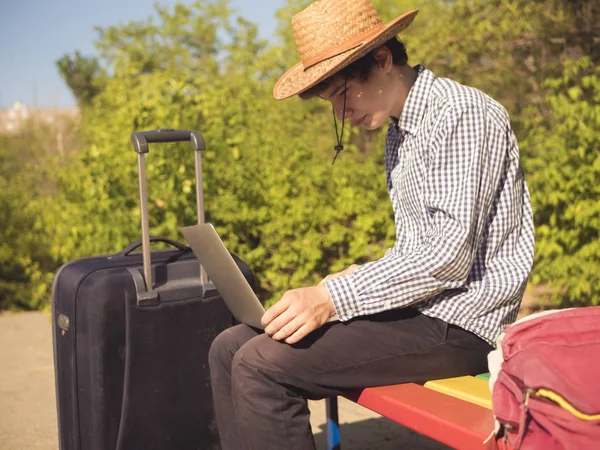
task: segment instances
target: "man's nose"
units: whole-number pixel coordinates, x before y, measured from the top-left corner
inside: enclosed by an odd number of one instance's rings
[[[344,108],[343,103],[340,105],[336,105],[335,107],[336,117],[338,120],[342,120],[342,116]],[[346,106],[345,113],[345,118],[347,118],[351,117],[353,113],[352,109]]]

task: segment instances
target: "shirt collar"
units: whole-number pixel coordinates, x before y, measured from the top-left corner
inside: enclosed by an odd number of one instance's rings
[[[417,73],[417,77],[413,85],[410,90],[400,117],[398,123],[398,128],[403,131],[415,135],[426,110],[430,91],[435,80],[435,76],[432,72],[421,65],[417,65],[415,69]],[[392,120],[393,124],[396,121]]]

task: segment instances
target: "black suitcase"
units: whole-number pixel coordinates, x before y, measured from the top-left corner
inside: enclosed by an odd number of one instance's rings
[[[134,133],[132,139],[138,158],[142,221],[142,239],[117,254],[79,259],[63,265],[55,276],[52,296],[53,338],[60,450],[73,450],[220,449],[214,415],[207,358],[209,346],[216,335],[234,323],[234,319],[188,247],[175,241],[149,237],[144,158],[150,142],[190,141],[196,156],[196,188],[199,224],[204,222],[200,151],[205,148],[201,133],[194,131],[161,129],[157,131]],[[167,242],[176,248],[150,251],[150,240]],[[253,276],[249,268],[234,255],[235,260],[252,286]],[[142,244],[142,254],[133,251]]]

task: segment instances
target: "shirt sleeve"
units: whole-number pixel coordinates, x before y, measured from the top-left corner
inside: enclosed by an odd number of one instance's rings
[[[426,216],[426,226],[421,235],[419,245],[409,252],[401,253],[395,249],[388,250],[383,258],[363,265],[352,274],[328,280],[325,284],[332,298],[338,317],[344,321],[356,316],[373,314],[387,310],[406,306],[432,297],[447,289],[455,289],[465,286],[481,239],[507,153],[508,132],[486,118],[486,110],[478,106],[472,105],[461,109],[449,108],[440,120],[434,152],[423,183],[422,198],[422,207]]]

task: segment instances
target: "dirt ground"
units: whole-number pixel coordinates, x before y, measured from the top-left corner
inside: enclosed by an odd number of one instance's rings
[[[0,450],[51,450],[58,449],[51,324],[49,312],[11,313],[0,314]],[[391,450],[402,449],[425,450],[440,450],[448,448],[344,399],[339,399],[339,408],[342,450]],[[319,450],[326,450],[325,417],[325,402],[319,401],[308,404],[312,412],[311,423]]]
[[[0,446],[3,450],[58,449],[57,438],[56,411],[50,314],[35,312],[34,313],[4,314],[0,316]]]

